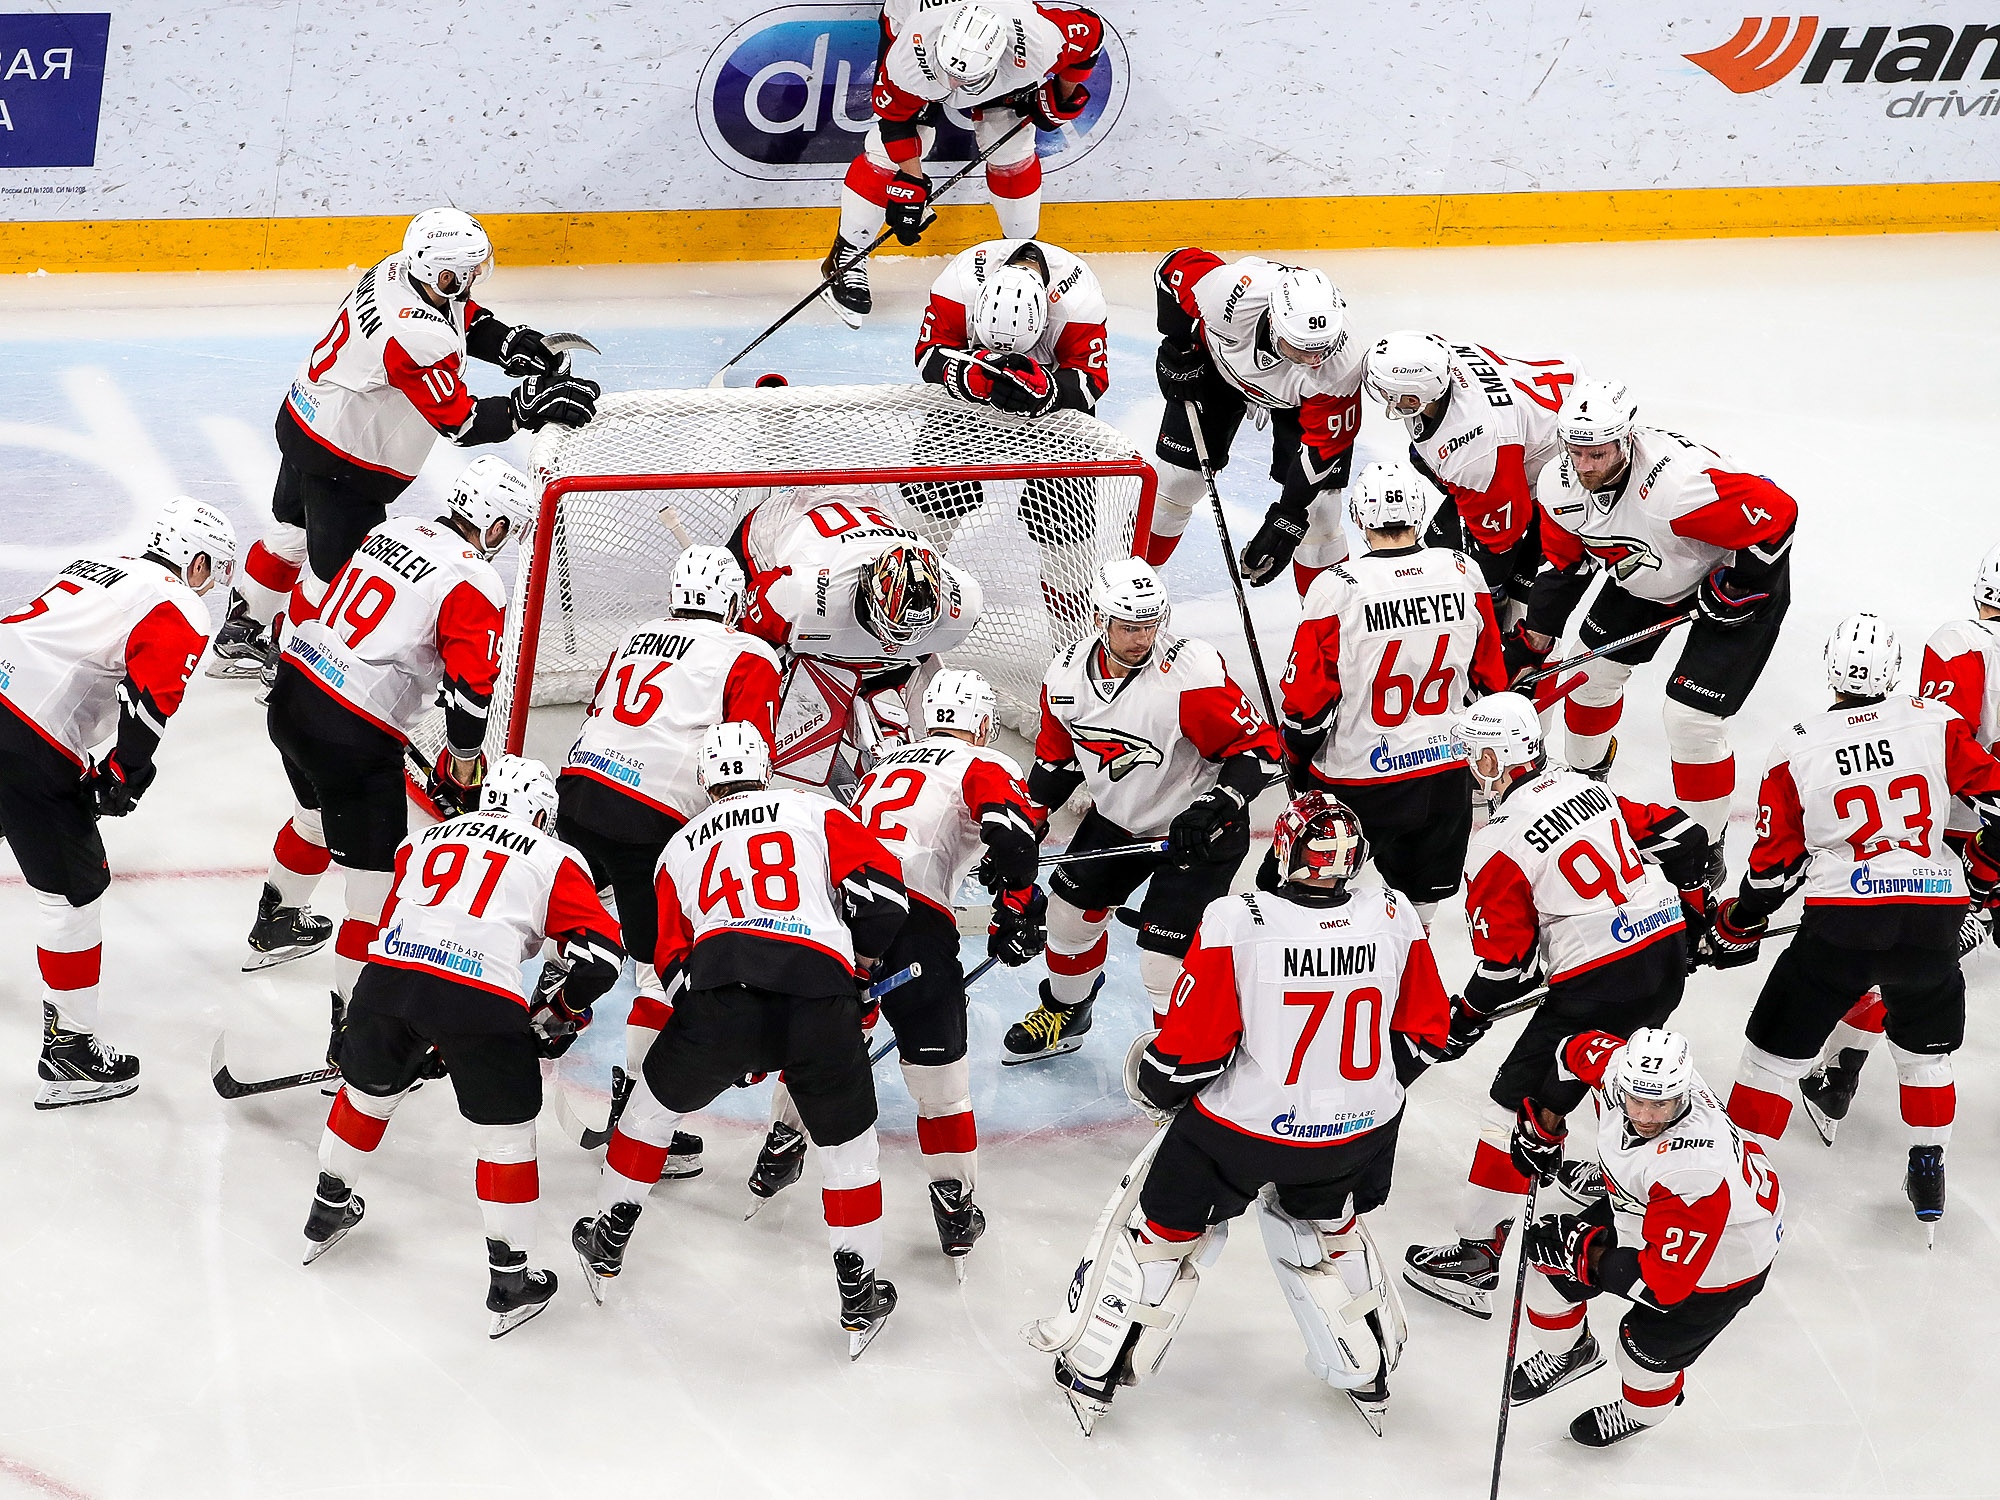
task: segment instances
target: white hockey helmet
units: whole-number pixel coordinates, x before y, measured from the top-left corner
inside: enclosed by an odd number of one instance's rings
[[[991,82],[1005,53],[1008,29],[1001,16],[987,6],[968,0],[951,13],[936,34],[932,52],[941,68],[961,88],[975,93]]]
[[[1335,796],[1317,789],[1296,795],[1276,819],[1273,834],[1273,849],[1281,879],[1337,887],[1356,877],[1368,857],[1369,848],[1357,815]]]
[[[538,760],[512,755],[502,755],[488,768],[482,788],[480,811],[497,816],[506,816],[546,830],[552,826],[557,812],[558,796],[554,779],[547,767]]]
[[[1630,1117],[1632,1104],[1675,1105],[1669,1114],[1649,1113],[1648,1118],[1634,1124],[1664,1127],[1685,1113],[1694,1082],[1691,1048],[1686,1036],[1670,1030],[1647,1027],[1636,1030],[1628,1037],[1615,1069],[1607,1079],[1614,1102]]]
[[[2000,546],[1995,546],[1983,559],[1975,582],[1973,594],[1975,604],[2000,609]]]
[[[533,510],[533,485],[528,476],[494,453],[475,457],[462,471],[445,501],[449,513],[471,525],[476,539],[470,544],[482,558],[491,559]],[[487,539],[495,522],[505,521],[508,526],[498,542],[488,545]]]
[[[1576,380],[1558,412],[1556,429],[1559,441],[1571,447],[1589,447],[1613,443],[1628,446],[1638,410],[1625,383],[1586,378]]]
[[[1346,312],[1344,300],[1323,272],[1306,268],[1286,268],[1272,293],[1268,311],[1273,342],[1279,354],[1295,363],[1317,368],[1344,339]]]
[[[474,282],[494,266],[490,240],[482,225],[470,215],[455,208],[443,207],[424,211],[412,219],[406,231],[403,247],[410,276],[442,294],[462,301],[468,299]],[[448,271],[454,280],[449,290],[440,285],[440,278]]]
[[[996,697],[986,679],[976,671],[964,669],[947,669],[936,674],[926,688],[922,702],[924,726],[927,734],[942,730],[955,730],[973,735],[975,743],[984,744],[989,738],[996,707]]]
[[[197,555],[207,555],[212,581],[200,591],[204,593],[215,586],[227,591],[233,578],[238,546],[232,524],[218,509],[191,497],[181,496],[168,501],[156,517],[148,533],[143,551],[167,560],[185,578],[188,566]]]
[[[1432,491],[1413,467],[1402,459],[1372,462],[1363,472],[1350,493],[1349,514],[1354,524],[1366,530],[1383,530],[1422,527]]]
[[[697,773],[700,785],[714,799],[732,788],[763,788],[771,779],[771,757],[770,746],[759,729],[747,722],[729,721],[708,727],[701,743]]]
[[[1451,350],[1436,334],[1399,330],[1379,339],[1363,360],[1362,383],[1368,393],[1386,406],[1389,416],[1408,419],[1420,415],[1425,407],[1444,396],[1450,383]]]
[[[861,623],[878,639],[891,646],[908,646],[935,630],[944,613],[947,585],[941,560],[927,544],[914,540],[889,546],[869,565],[864,580]]]
[[[708,614],[733,627],[740,617],[747,586],[743,571],[734,555],[723,547],[697,544],[684,550],[674,562],[670,579],[671,610],[675,614]]]
[[[1474,775],[1489,796],[1509,786],[1523,775],[1538,772],[1547,761],[1539,718],[1530,699],[1518,692],[1503,692],[1483,697],[1465,710],[1451,728],[1453,743],[1461,748]],[[1484,751],[1493,750],[1497,762],[1491,775],[1481,772],[1480,763]]]
[[[1838,623],[1825,645],[1824,656],[1829,686],[1838,694],[1860,698],[1880,698],[1893,690],[1900,674],[1903,653],[1892,628],[1878,616],[1863,612],[1848,616]]]
[[[993,272],[980,287],[971,310],[971,334],[978,344],[1001,354],[1031,350],[1047,328],[1049,313],[1048,289],[1042,278],[1026,266],[1009,264]]]

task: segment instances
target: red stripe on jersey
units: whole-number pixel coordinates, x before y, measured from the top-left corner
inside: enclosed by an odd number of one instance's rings
[[[938,1117],[919,1116],[917,1120],[917,1136],[921,1154],[969,1154],[977,1149],[976,1117],[969,1111],[962,1111],[954,1114]]]
[[[1731,756],[1715,762],[1696,763],[1673,760],[1671,764],[1672,778],[1676,799],[1684,801],[1712,801],[1732,796],[1735,785],[1735,759]]]
[[[1920,680],[1922,695],[1943,702],[1953,709],[1967,722],[1976,727],[1981,727],[1985,686],[1985,661],[1982,653],[1974,649],[1946,660],[1927,645],[1923,654]]]
[[[1684,1372],[1675,1372],[1670,1384],[1660,1390],[1648,1390],[1635,1387],[1628,1383],[1622,1383],[1623,1400],[1636,1407],[1653,1409],[1669,1405],[1680,1396],[1684,1382]]]
[[[347,1088],[343,1086],[336,1096],[328,1117],[327,1129],[347,1145],[364,1152],[372,1151],[378,1146],[386,1130],[389,1121],[360,1112],[351,1102]]]
[[[65,759],[80,769],[84,767],[84,761],[78,754],[51,736],[46,730],[24,711],[7,699],[4,693],[0,693],[0,707],[3,707]]]
[[[65,992],[86,989],[99,985],[101,974],[101,943],[85,949],[65,952],[36,947],[37,959],[42,979],[50,990]]]
[[[1603,955],[1587,962],[1559,970],[1549,976],[1549,983],[1553,985],[1630,957],[1676,933],[1686,931],[1684,920],[1676,919],[1671,925],[1650,934],[1640,941],[1621,947],[1618,951]]]
[[[1106,325],[1102,322],[1068,324],[1059,333],[1054,351],[1057,367],[1077,369],[1096,396],[1101,396],[1108,387],[1108,371],[1106,365],[1108,338]]]
[[[920,368],[932,348],[959,350],[969,347],[971,341],[968,330],[967,309],[963,303],[934,291],[930,296],[920,328],[913,358]]]
[[[533,1160],[516,1163],[498,1163],[480,1159],[476,1166],[476,1197],[482,1201],[515,1204],[534,1203],[539,1197],[538,1164]]]
[[[1465,525],[1481,545],[1497,553],[1509,550],[1522,538],[1533,515],[1534,498],[1525,474],[1524,449],[1518,444],[1506,444],[1497,449],[1493,477],[1484,491],[1444,481]]]
[[[723,690],[723,716],[725,721],[747,722],[755,725],[775,752],[775,728],[777,709],[782,686],[778,670],[767,657],[753,650],[740,651],[730,670]]]
[[[594,938],[616,949],[620,947],[620,928],[605,907],[592,879],[581,863],[573,858],[564,858],[551,884],[543,927],[549,937],[566,941],[582,937]]]
[[[1916,1086],[1905,1084],[1900,1087],[1901,1117],[1906,1124],[1916,1127],[1939,1127],[1951,1125],[1955,1118],[1955,1084],[1948,1083],[1941,1086]]]
[[[1556,522],[1544,505],[1541,509],[1542,514],[1540,532],[1543,555],[1552,567],[1559,569],[1573,568],[1584,559],[1585,549],[1581,538]]]
[[[1774,1140],[1783,1136],[1792,1107],[1790,1100],[1739,1082],[1732,1086],[1726,1111],[1731,1121],[1740,1129]]]
[[[1199,248],[1186,247],[1170,253],[1159,266],[1156,273],[1157,281],[1175,297],[1183,312],[1199,326],[1202,319],[1202,311],[1195,298],[1196,287],[1204,277],[1224,264],[1220,257]]]
[[[1475,1154],[1468,1176],[1469,1183],[1474,1186],[1503,1193],[1525,1196],[1529,1190],[1529,1180],[1514,1165],[1509,1154],[1484,1140],[1480,1140],[1475,1146]]]
[[[273,851],[275,860],[284,869],[293,873],[316,876],[324,873],[331,864],[331,853],[325,846],[311,843],[298,832],[293,821],[288,820],[275,838]]]
[[[1759,789],[1758,837],[1749,857],[1748,866],[1752,873],[1761,876],[1782,869],[1795,868],[1806,856],[1802,808],[1789,763],[1781,762],[1767,770]]]
[[[1450,999],[1442,983],[1428,938],[1419,938],[1412,944],[1402,972],[1398,997],[1390,1022],[1391,1029],[1413,1038],[1430,1041],[1440,1048],[1447,1042],[1450,1029]]]
[[[1622,718],[1623,695],[1608,705],[1590,705],[1581,703],[1573,696],[1564,700],[1564,721],[1567,729],[1572,735],[1591,736],[1608,733],[1616,727]]]
[[[882,1217],[882,1194],[880,1178],[864,1186],[850,1189],[822,1189],[824,1219],[829,1228],[851,1228],[873,1223]]]
[[[1078,954],[1064,954],[1052,947],[1046,949],[1047,968],[1051,974],[1073,977],[1093,972],[1104,964],[1108,951],[1108,933],[1101,933],[1089,948]]]
[[[1974,724],[1961,717],[1952,717],[1945,722],[1946,778],[1951,792],[1964,798],[2000,791],[2000,762],[1978,744],[1974,731]]]
[[[1671,530],[1677,535],[1733,550],[1779,539],[1795,525],[1797,510],[1795,500],[1764,477],[1711,468],[1704,471],[1719,498],[1671,521]]]
[[[1468,884],[1466,902],[1474,952],[1478,958],[1504,968],[1519,964],[1535,949],[1538,938],[1538,917],[1532,890],[1519,866],[1505,854],[1495,854],[1484,862]]]
[[[1183,690],[1177,710],[1181,731],[1204,758],[1217,762],[1239,754],[1258,752],[1268,757],[1274,765],[1282,764],[1283,748],[1276,729],[1264,721],[1262,714],[1253,707],[1240,686],[1225,674],[1224,681],[1216,686]]]
[[[656,1146],[636,1140],[615,1128],[606,1151],[605,1165],[611,1171],[625,1178],[647,1184],[658,1183],[670,1150],[667,1146]]]
[[[470,580],[456,583],[440,604],[437,625],[437,643],[446,678],[460,682],[477,695],[491,696],[499,671],[499,643],[504,630],[504,610],[493,602]]]
[[[1280,707],[1286,718],[1296,725],[1304,727],[1320,719],[1342,695],[1338,672],[1340,621],[1337,614],[1302,619],[1295,633],[1289,664],[1282,681]]]

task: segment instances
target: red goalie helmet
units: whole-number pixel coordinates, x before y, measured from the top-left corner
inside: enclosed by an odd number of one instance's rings
[[[871,564],[864,581],[864,625],[878,639],[891,646],[907,646],[929,634],[940,622],[944,607],[945,581],[939,558],[928,546],[913,542],[889,547]]]
[[[1318,790],[1297,795],[1276,820],[1272,846],[1282,878],[1343,883],[1357,875],[1368,856],[1368,846],[1356,813],[1336,798]]]

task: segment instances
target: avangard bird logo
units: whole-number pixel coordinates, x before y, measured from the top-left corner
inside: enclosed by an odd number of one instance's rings
[[[1164,757],[1160,749],[1141,738],[1114,731],[1094,732],[1080,729],[1072,732],[1073,743],[1099,757],[1100,768],[1115,783],[1139,767],[1163,765]]]

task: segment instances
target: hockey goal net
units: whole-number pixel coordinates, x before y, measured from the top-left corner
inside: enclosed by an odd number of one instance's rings
[[[975,630],[948,663],[980,670],[994,686],[1004,721],[1032,736],[1042,674],[1054,652],[1090,629],[1089,579],[1098,562],[1143,551],[1152,509],[1155,474],[1128,438],[1091,416],[1064,411],[1031,421],[954,401],[933,385],[709,389],[621,393],[605,397],[593,422],[580,429],[545,428],[532,454],[542,496],[532,535],[523,535],[486,749],[520,753],[531,707],[588,701],[609,653],[630,628],[667,612],[670,565],[687,544],[724,542],[753,506],[783,495],[866,504],[930,541],[944,560],[972,573],[983,585],[984,609]]]

